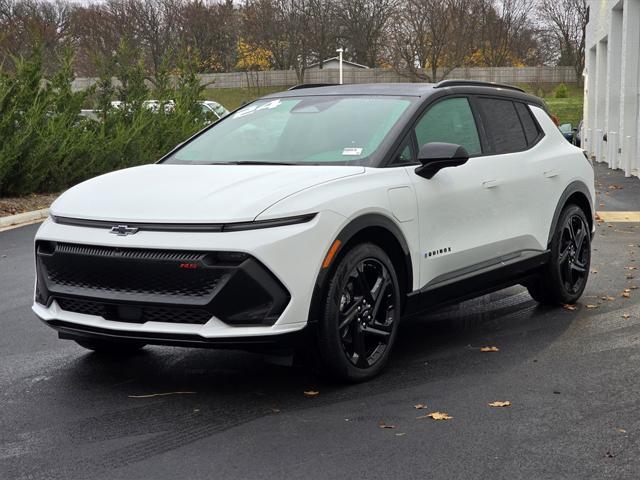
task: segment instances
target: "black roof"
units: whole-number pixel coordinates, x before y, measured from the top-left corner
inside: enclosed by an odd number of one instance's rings
[[[437,93],[447,93],[478,94],[503,96],[514,99],[518,99],[527,103],[539,105],[546,109],[544,101],[535,96],[525,93],[520,89],[512,86],[480,82],[456,81],[447,80],[439,84],[427,83],[379,83],[314,86],[307,88],[300,86],[291,90],[269,94],[262,98],[274,98],[327,95],[382,95],[420,97],[425,98]]]

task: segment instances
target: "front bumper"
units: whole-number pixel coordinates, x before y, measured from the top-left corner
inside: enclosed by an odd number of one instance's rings
[[[345,218],[332,212],[322,212],[308,223],[241,232],[164,232],[142,231],[135,235],[119,237],[103,229],[56,224],[48,219],[41,227],[36,237],[36,245],[67,244],[130,251],[141,249],[148,251],[221,252],[238,252],[248,255],[251,271],[247,276],[255,285],[244,293],[242,288],[227,289],[224,313],[214,297],[196,296],[189,298],[163,298],[164,294],[141,297],[136,285],[126,291],[114,291],[109,288],[85,292],[72,281],[53,283],[43,277],[43,268],[38,268],[39,280],[33,310],[38,317],[65,336],[92,335],[106,335],[123,339],[143,338],[149,343],[196,345],[200,341],[210,345],[215,339],[233,343],[238,339],[260,339],[275,335],[282,335],[301,330],[306,325],[314,286],[323,259],[336,233],[344,223]],[[156,312],[148,317],[129,306],[184,307],[186,303],[189,308],[208,309],[210,317],[202,319],[197,323],[178,323]],[[232,317],[246,305],[251,304],[257,290],[269,291],[281,308],[272,308],[261,318],[243,315]],[[70,307],[68,301],[88,301],[108,307],[104,310],[95,310],[93,304],[86,308]],[[246,277],[240,285],[247,285]]]

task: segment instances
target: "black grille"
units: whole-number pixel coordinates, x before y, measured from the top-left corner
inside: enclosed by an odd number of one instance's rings
[[[235,325],[274,325],[291,298],[280,281],[262,264],[250,255],[240,252],[213,252],[123,248],[39,241],[36,245],[37,269],[36,301],[47,306],[54,298],[63,310],[97,316],[110,320],[142,323],[151,321],[160,322],[203,324],[214,316],[224,322]]]
[[[205,252],[169,251],[142,249],[131,249],[58,243],[53,246],[53,251],[49,252],[43,247],[39,249],[39,258],[45,270],[50,289],[63,294],[84,295],[96,298],[127,299],[145,301],[166,301],[168,297],[186,303],[207,304],[211,299],[216,289],[230,274],[229,266],[216,261],[215,267],[208,264],[216,260],[213,255]]]
[[[168,307],[128,305],[114,305],[97,302],[74,299],[62,298],[57,299],[60,308],[66,311],[90,315],[99,316],[109,320],[121,321],[137,323],[154,322],[195,324],[206,324],[213,315],[205,310]]]

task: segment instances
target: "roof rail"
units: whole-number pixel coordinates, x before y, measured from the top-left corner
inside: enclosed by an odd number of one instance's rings
[[[331,86],[337,86],[340,84],[328,83],[309,83],[307,84],[299,84],[291,87],[287,90],[296,90],[310,88],[322,87]]]
[[[443,80],[436,84],[433,88],[440,88],[456,86],[475,86],[490,87],[508,89],[525,93],[524,90],[518,87],[510,85],[491,82],[478,81],[472,80],[453,79],[449,80]]]

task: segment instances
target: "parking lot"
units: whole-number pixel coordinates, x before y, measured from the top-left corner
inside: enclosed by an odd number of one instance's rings
[[[30,311],[33,282],[32,241],[37,224],[0,233],[0,479],[340,478],[489,478],[493,479],[636,478],[640,436],[640,288],[640,227],[640,223],[602,223],[596,232],[591,276],[585,295],[575,309],[540,308],[519,286],[404,322],[390,366],[372,382],[351,386],[331,385],[301,368],[278,365],[275,360],[242,352],[149,347],[127,359],[104,358],[86,351],[74,343],[57,339],[55,332],[38,321]],[[640,211],[640,181],[598,166],[598,210]],[[416,418],[435,411],[449,414],[450,420]],[[493,408],[488,403],[508,400],[512,406]],[[485,346],[496,346],[499,352],[482,352]]]

